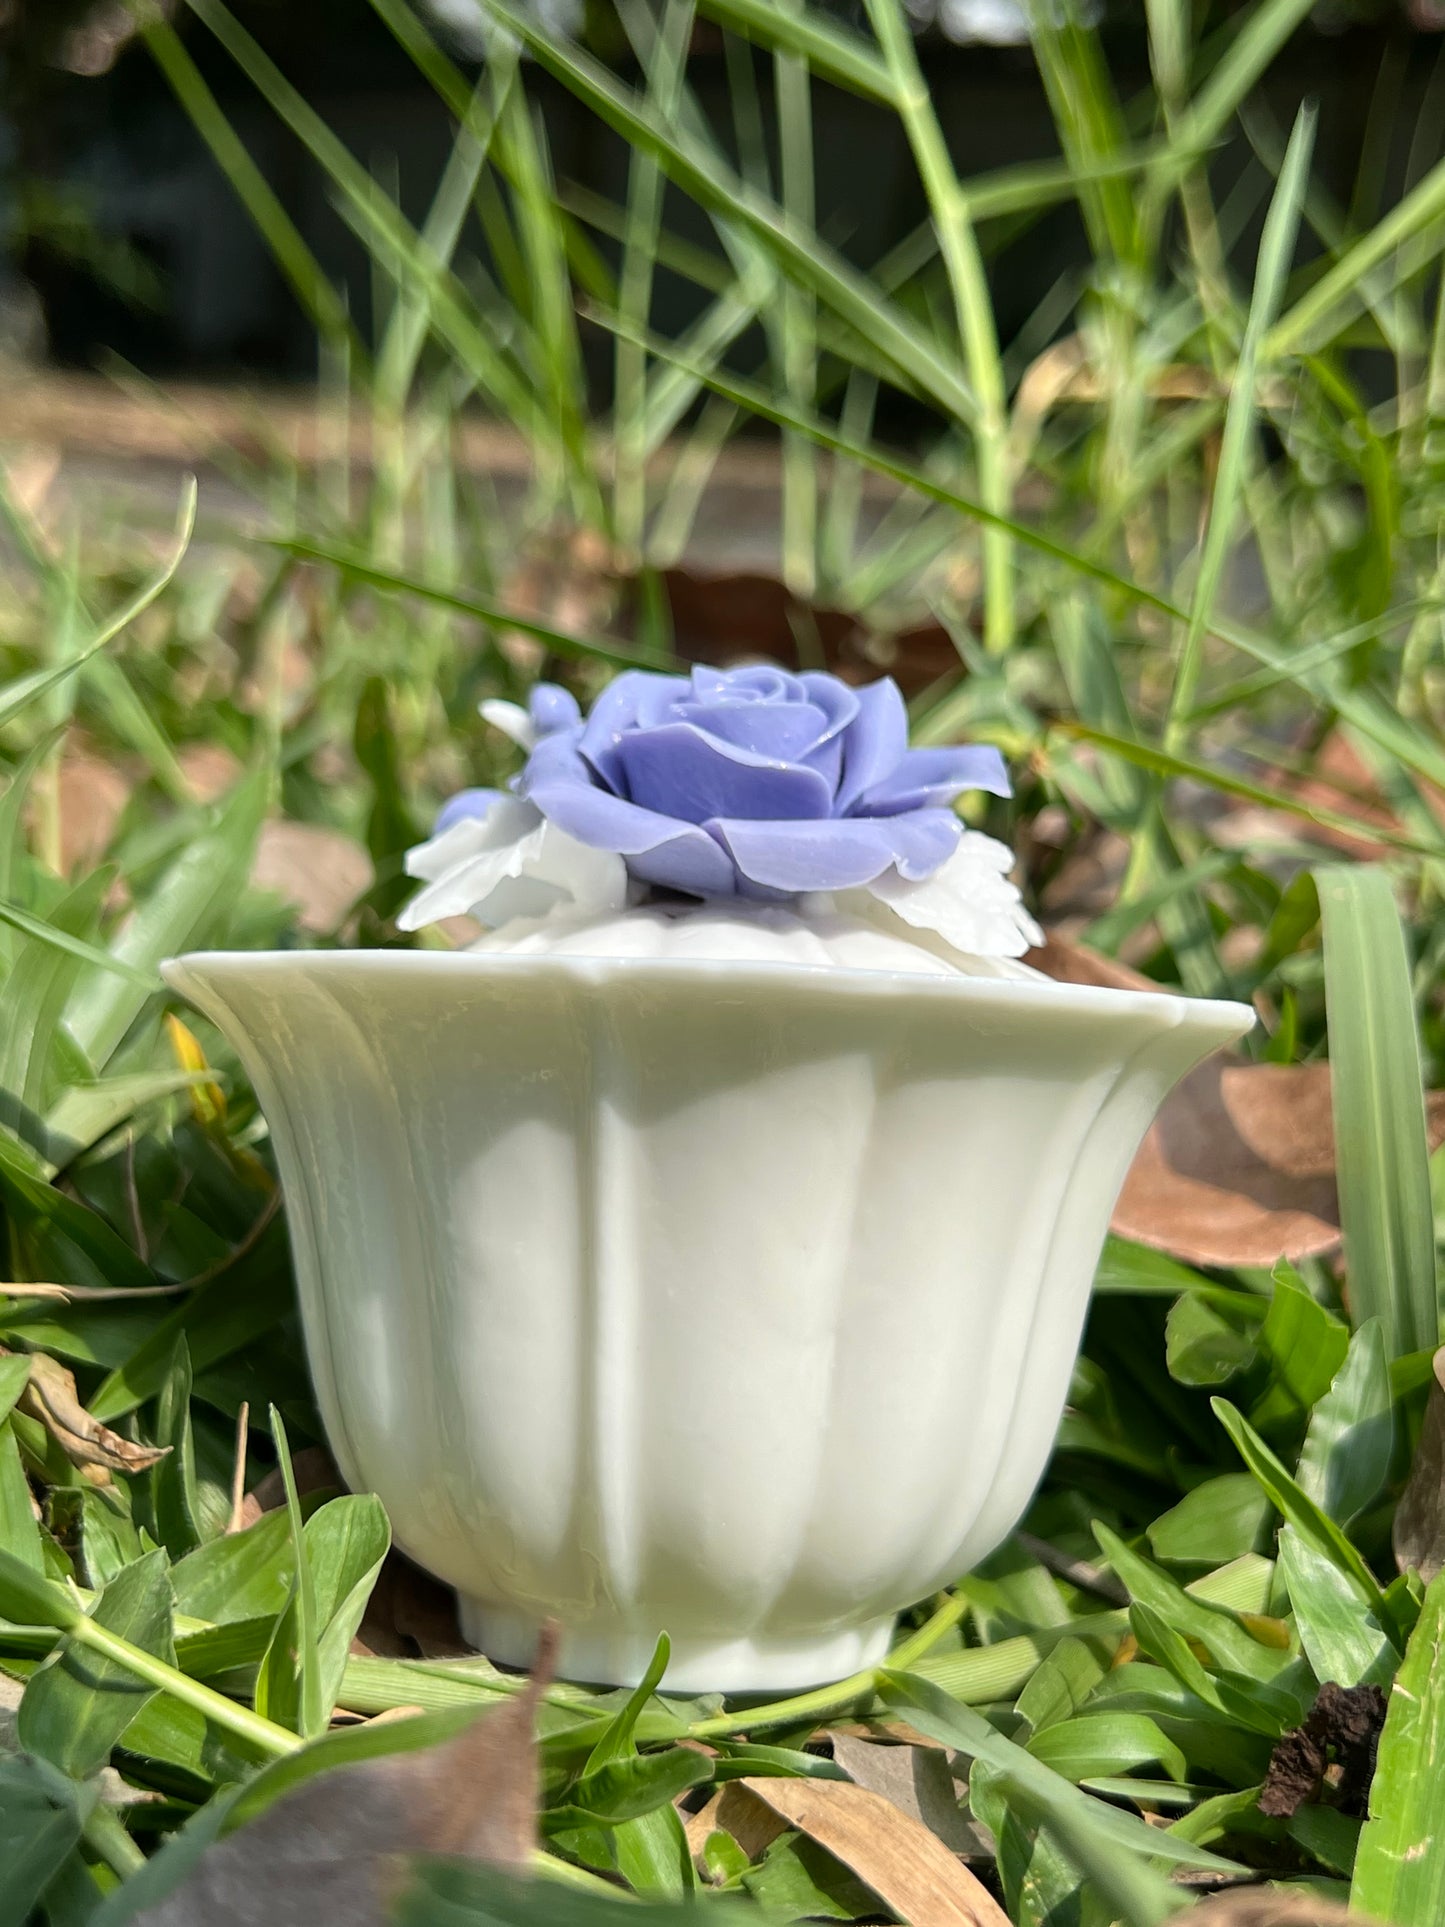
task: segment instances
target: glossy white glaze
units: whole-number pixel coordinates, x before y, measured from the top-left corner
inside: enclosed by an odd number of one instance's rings
[[[1002,1540],[1026,1506],[1050,1452],[1112,1203],[1148,1121],[1177,1077],[1253,1021],[1247,1007],[1020,980],[801,961],[795,931],[766,955],[723,961],[693,955],[520,954],[518,945],[458,953],[201,954],[166,965],[167,975],[239,1048],[268,1117],[285,1186],[311,1364],[326,1428],[348,1483],[382,1496],[403,1549],[460,1590],[467,1633],[498,1660],[526,1661],[542,1615],[564,1623],[563,1668],[577,1678],[635,1682],[662,1628],[673,1637],[673,1689],[743,1691],[802,1687],[880,1658],[895,1610],[959,1576]]]

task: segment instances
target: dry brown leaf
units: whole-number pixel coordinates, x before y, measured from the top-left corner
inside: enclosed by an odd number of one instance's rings
[[[1196,1265],[1270,1267],[1282,1256],[1294,1260],[1335,1251],[1341,1242],[1329,1065],[1297,1065],[1248,1064],[1217,1054],[1195,1069],[1170,1093],[1136,1156],[1112,1219],[1113,1232]],[[1157,990],[1161,987],[1112,958],[1051,935],[1045,945],[1028,953],[1025,961],[1057,981],[1128,990]],[[1427,1095],[1427,1120],[1432,1151],[1445,1141],[1445,1092]]]
[[[788,1830],[789,1824],[739,1782],[729,1782],[713,1795],[701,1809],[686,1819],[685,1832],[689,1847],[695,1860],[700,1857],[708,1839],[717,1830],[728,1832],[751,1863],[756,1861],[779,1836]]]
[[[58,796],[61,828],[60,849],[62,868],[68,875],[77,869],[89,870],[98,864],[108,848],[133,786],[130,777],[112,762],[75,748],[66,752],[58,771]]]
[[[29,1356],[29,1380],[17,1403],[18,1408],[44,1425],[74,1465],[82,1469],[94,1484],[107,1484],[112,1471],[135,1473],[149,1469],[167,1455],[171,1448],[139,1445],[118,1435],[91,1416],[80,1401],[73,1373],[46,1355],[38,1352]]]
[[[374,874],[368,853],[348,836],[318,825],[276,820],[265,823],[261,831],[250,880],[256,888],[271,891],[296,908],[301,927],[317,934],[330,934],[336,930],[355,901],[370,888]]]
[[[1028,951],[1021,961],[1058,982],[1113,989],[1159,992],[1162,986],[1117,960],[1052,933],[1047,933],[1044,945]]]
[[[983,1885],[927,1827],[882,1796],[861,1786],[836,1781],[749,1778],[739,1782],[791,1825],[802,1830],[844,1864],[905,1921],[928,1927],[1009,1927],[1007,1916]]]
[[[834,1757],[853,1782],[880,1796],[923,1825],[956,1855],[989,1856],[993,1850],[990,1836],[961,1810],[958,1790],[945,1753],[940,1748],[875,1743],[835,1732],[831,1735]]]
[[[1171,1093],[1145,1139],[1124,1186],[1111,1226],[1119,1234],[1192,1263],[1224,1267],[1273,1265],[1282,1255],[1292,1260],[1334,1251],[1341,1242],[1329,1065],[1242,1064],[1217,1055],[1192,1071]],[[1427,1119],[1432,1150],[1445,1140],[1445,1093],[1428,1094]]]
[[[1295,1893],[1279,1887],[1242,1888],[1215,1896],[1170,1919],[1165,1927],[1370,1927],[1370,1922],[1360,1915],[1312,1895]]]
[[[1430,1584],[1445,1567],[1445,1346],[1433,1355],[1433,1373],[1422,1428],[1406,1488],[1397,1507],[1392,1530],[1393,1549],[1400,1572],[1417,1569],[1425,1583]]]
[[[194,795],[199,802],[206,803],[217,801],[239,781],[244,767],[233,753],[217,743],[190,744],[178,752],[177,761]]]
[[[551,1676],[556,1634],[548,1629],[528,1689],[498,1709],[484,1713],[455,1739],[428,1750],[395,1754],[319,1775],[279,1800],[254,1822],[206,1849],[189,1878],[143,1917],[146,1927],[317,1927],[343,1921],[347,1927],[384,1927],[396,1892],[398,1856],[423,1852],[460,1856],[513,1872],[525,1872],[535,1852],[539,1781],[534,1732],[536,1705]]]

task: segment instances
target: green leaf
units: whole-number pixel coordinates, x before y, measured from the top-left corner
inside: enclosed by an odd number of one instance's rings
[[[618,1759],[583,1774],[566,1793],[566,1804],[546,1820],[549,1831],[555,1832],[590,1824],[616,1826],[648,1816],[690,1789],[713,1779],[711,1760],[691,1749],[673,1748],[666,1751]]]
[[[1150,1827],[1141,1820],[1087,1796],[1001,1734],[979,1714],[949,1698],[939,1687],[917,1675],[883,1668],[879,1677],[879,1698],[929,1736],[984,1763],[1000,1775],[1014,1801],[1055,1828],[1071,1819],[1070,1838],[1088,1834],[1101,1851],[1208,1869],[1217,1872],[1235,1872],[1233,1864]]]
[[[1400,1657],[1378,1614],[1363,1605],[1357,1588],[1346,1574],[1312,1542],[1303,1538],[1292,1526],[1286,1525],[1279,1536],[1279,1570],[1287,1588],[1302,1647],[1318,1679],[1350,1687],[1367,1681],[1386,1685],[1394,1673]]]
[[[1165,748],[1175,750],[1187,736],[1187,718],[1194,703],[1212,611],[1235,536],[1236,518],[1251,458],[1258,389],[1256,373],[1265,337],[1276,318],[1296,245],[1300,211],[1306,193],[1317,118],[1315,105],[1306,103],[1298,113],[1263,227],[1245,328],[1231,382],[1206,530],[1201,548],[1187,629],[1182,644],[1164,732]]]
[[[1345,1526],[1376,1499],[1387,1480],[1395,1442],[1395,1409],[1381,1323],[1374,1318],[1361,1326],[1352,1338],[1347,1356],[1328,1393],[1317,1403],[1310,1419],[1295,1476],[1300,1489],[1329,1516]]]
[[[1061,1640],[1047,1656],[1017,1698],[1015,1710],[1032,1735],[1036,1736],[1058,1723],[1069,1719],[1083,1707],[1093,1689],[1104,1675],[1104,1666],[1098,1655],[1081,1639],[1069,1637]]]
[[[100,1770],[132,1720],[156,1690],[115,1661],[84,1646],[72,1636],[31,1676],[20,1705],[17,1730],[22,1745],[76,1778],[85,1779]],[[171,1632],[172,1607],[166,1554],[157,1549],[125,1568],[111,1580],[89,1612],[91,1621],[170,1664],[174,1661]]]
[[[1171,1779],[1182,1782],[1188,1778],[1185,1754],[1148,1715],[1110,1711],[1084,1714],[1055,1723],[1030,1738],[1028,1752],[1074,1783],[1095,1777],[1131,1773],[1144,1766],[1158,1764]]]
[[[603,1890],[579,1892],[550,1879],[522,1879],[464,1861],[419,1860],[412,1863],[411,1881],[393,1904],[391,1917],[398,1927],[610,1927],[625,1927],[640,1920],[640,1910],[630,1897]],[[705,1904],[654,1905],[647,1910],[650,1927],[757,1927],[756,1911],[720,1900]]]
[[[1257,1427],[1291,1415],[1295,1408],[1309,1410],[1328,1389],[1345,1358],[1350,1343],[1350,1329],[1314,1300],[1287,1263],[1281,1263],[1273,1276],[1273,1296],[1260,1336],[1261,1348],[1269,1355],[1273,1368],[1273,1382],[1251,1415]]]
[[[0,1617],[22,1626],[36,1626],[66,1630],[76,1625],[82,1617],[81,1608],[71,1593],[62,1586],[45,1578],[9,1551],[0,1550]]]
[[[1334,1563],[1351,1581],[1364,1605],[1376,1613],[1383,1611],[1383,1594],[1371,1570],[1339,1525],[1293,1480],[1273,1452],[1228,1401],[1214,1399],[1213,1408],[1252,1473],[1280,1513],[1326,1559]]]
[[[240,781],[217,815],[212,828],[192,839],[139,905],[112,945],[109,958],[130,973],[118,980],[113,969],[90,972],[77,989],[68,1017],[71,1033],[97,1071],[108,1062],[157,985],[154,972],[162,959],[200,944],[230,912],[250,872],[260,826],[270,792],[270,774],[260,770]]]
[[[41,1759],[0,1754],[0,1927],[24,1927],[37,1900],[78,1842],[85,1819],[96,1803],[96,1789],[76,1786]]]
[[[66,680],[103,649],[157,599],[174,575],[187,548],[194,525],[197,496],[196,478],[188,476],[183,484],[177,518],[175,544],[169,557],[122,609],[98,630],[90,640],[56,667],[16,679],[0,695],[0,727],[9,722],[25,706]]]
[[[1132,1601],[1155,1612],[1184,1638],[1201,1641],[1218,1666],[1259,1682],[1269,1681],[1281,1668],[1281,1654],[1259,1643],[1228,1610],[1201,1598],[1196,1590],[1188,1590],[1125,1544],[1123,1540],[1097,1521],[1093,1529],[1111,1568],[1128,1589]]]
[[[151,1527],[155,1540],[176,1560],[198,1547],[203,1538],[190,1413],[192,1378],[189,1351],[183,1334],[177,1340],[171,1364],[158,1398],[153,1443],[172,1448],[149,1472]]]
[[[45,1561],[40,1527],[33,1513],[31,1491],[20,1455],[14,1429],[8,1417],[0,1425],[0,1547],[36,1573],[45,1572]]]
[[[1329,865],[1315,871],[1322,915],[1338,1185],[1351,1303],[1357,1325],[1379,1317],[1389,1358],[1435,1347],[1439,1340],[1433,1220],[1419,1045],[1405,938],[1386,874],[1373,867]]]
[[[338,1696],[347,1656],[390,1543],[389,1525],[381,1502],[372,1495],[342,1496],[320,1507],[299,1531],[299,1512],[291,1513],[288,1488],[288,1515],[292,1516],[293,1540],[304,1551],[286,1608],[280,1616],[257,1685],[257,1710],[312,1739],[326,1728]]]
[[[1155,1519],[1147,1530],[1154,1557],[1167,1563],[1210,1566],[1263,1548],[1274,1516],[1272,1504],[1249,1473],[1225,1474],[1197,1486],[1175,1506]]]
[[[183,1558],[172,1570],[172,1585],[178,1613],[217,1624],[278,1615],[287,1603],[296,1568],[288,1514],[282,1509],[268,1513],[246,1530],[216,1538]]]
[[[29,1360],[24,1354],[0,1355],[0,1423],[7,1419],[16,1402],[25,1390],[29,1377]]]
[[[12,903],[0,901],[0,919],[24,935],[69,957],[90,965],[96,970],[118,976],[148,996],[162,988],[156,972],[136,967],[111,952],[84,940]]]
[[[811,1920],[854,1920],[876,1914],[877,1898],[854,1874],[809,1837],[788,1832],[772,1842],[759,1864],[742,1877],[745,1890],[759,1905],[765,1919],[784,1921]],[[679,1908],[676,1912],[684,1919],[689,1916]]]
[[[286,1494],[289,1535],[294,1561],[294,1575],[287,1607],[277,1621],[272,1640],[256,1682],[255,1707],[260,1715],[311,1740],[327,1728],[330,1709],[323,1705],[317,1645],[318,1627],[315,1577],[306,1552],[303,1521],[285,1428],[279,1412],[272,1406],[270,1417]]]
[[[1431,1927],[1445,1916],[1445,1574],[1433,1580],[1389,1699],[1370,1796],[1368,1820],[1360,1836],[1349,1905],[1363,1915],[1407,1927]]]
[[[1166,1364],[1171,1375],[1180,1383],[1193,1386],[1210,1386],[1224,1383],[1252,1364],[1256,1355],[1258,1327],[1247,1307],[1240,1310],[1193,1292],[1177,1298],[1169,1313],[1166,1325]]]
[[[649,1897],[678,1898],[691,1891],[695,1883],[691,1857],[676,1809],[655,1803],[639,1817],[622,1817],[611,1840],[618,1867],[636,1891]],[[622,1763],[635,1754],[634,1731],[664,1675],[670,1656],[670,1641],[662,1633],[643,1677],[592,1747],[579,1788],[614,1764]]]
[[[1131,1609],[1130,1622],[1140,1648],[1166,1668],[1189,1692],[1232,1724],[1273,1741],[1302,1720],[1307,1703],[1300,1695],[1291,1695],[1242,1674],[1208,1668],[1179,1630],[1154,1608],[1137,1602]]]

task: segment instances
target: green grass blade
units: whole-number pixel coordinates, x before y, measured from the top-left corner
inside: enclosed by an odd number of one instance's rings
[[[1296,121],[1280,178],[1264,225],[1248,319],[1231,386],[1216,477],[1186,634],[1182,645],[1164,733],[1165,749],[1177,749],[1185,738],[1187,716],[1194,703],[1202,662],[1203,644],[1224,567],[1234,540],[1235,516],[1249,458],[1256,406],[1256,382],[1262,341],[1277,312],[1297,240],[1299,213],[1313,148],[1316,112],[1305,106]]]
[[[1326,335],[1326,324],[1339,328],[1338,309],[1363,300],[1362,285],[1383,261],[1418,236],[1429,236],[1431,249],[1438,251],[1438,227],[1445,210],[1445,163],[1443,159],[1396,206],[1362,237],[1273,326],[1263,346],[1269,358],[1319,345]]]
[[[843,27],[814,8],[780,8],[774,0],[704,0],[700,11],[772,52],[783,52],[804,62],[818,74],[833,83],[886,106],[896,105],[896,84],[888,68],[879,61],[877,50],[859,35]]]
[[[136,967],[124,959],[28,912],[16,905],[0,901],[0,920],[25,935],[105,972],[119,976],[148,995],[162,988],[156,971]]]
[[[343,344],[356,365],[365,366],[367,354],[351,323],[344,304],[265,177],[241,141],[172,25],[157,11],[142,29],[146,45],[221,171],[231,185],[319,333],[333,344]]]
[[[495,602],[418,580],[405,572],[376,567],[363,554],[340,545],[302,537],[271,538],[272,545],[302,559],[332,564],[353,579],[387,591],[409,594],[497,628],[514,630],[542,642],[558,653],[574,659],[594,659],[619,667],[668,667],[655,652],[636,649],[617,639],[578,636],[513,613]]]
[[[484,0],[490,13],[528,46],[538,65],[567,87],[633,147],[654,154],[674,181],[711,213],[748,229],[788,277],[811,289],[890,363],[907,385],[918,389],[950,414],[969,421],[977,417],[977,401],[961,370],[933,337],[813,232],[800,231],[775,204],[725,165],[718,150],[686,130],[664,125],[651,104],[620,84],[602,64],[570,43],[558,42],[535,18],[502,0]]]
[[[83,647],[55,668],[16,679],[0,692],[0,727],[8,722],[29,703],[60,684],[108,646],[129,624],[154,603],[173,578],[190,543],[194,528],[198,490],[195,477],[188,477],[182,489],[172,552],[129,601],[103,624]]]
[[[1386,873],[1374,867],[1330,865],[1316,871],[1324,935],[1326,989],[1339,1193],[1351,1309],[1357,1325],[1378,1316],[1390,1359],[1436,1346],[1439,1336],[1433,1219],[1419,1043],[1404,934]]]
[[[1434,1927],[1445,1915],[1445,1574],[1433,1581],[1390,1697],[1370,1794],[1369,1817],[1360,1837],[1350,1895],[1351,1910],[1398,1927]]]
[[[977,407],[974,429],[981,498],[997,515],[1006,516],[1010,505],[1007,398],[991,296],[966,194],[960,185],[915,47],[913,25],[900,0],[864,0],[893,82],[897,103],[938,236],[952,295],[955,318]],[[1014,639],[1015,622],[1011,546],[1000,529],[992,528],[984,536],[984,613],[986,646],[995,653],[1008,650]]]

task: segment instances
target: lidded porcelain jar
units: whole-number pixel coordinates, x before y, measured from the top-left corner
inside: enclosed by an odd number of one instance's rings
[[[832,909],[822,899],[805,905],[656,903],[513,921],[469,951],[206,954],[169,963],[165,975],[233,1040],[265,1109],[283,1178],[312,1373],[331,1446],[350,1486],[380,1494],[402,1549],[459,1590],[465,1635],[498,1662],[526,1663],[544,1616],[562,1621],[562,1671],[581,1680],[635,1683],[666,1629],[672,1690],[777,1691],[839,1677],[884,1657],[896,1611],[955,1579],[1002,1541],[1025,1509],[1051,1450],[1111,1209],[1138,1144],[1167,1090],[1199,1059],[1253,1022],[1245,1006],[1055,984],[1002,957],[970,959],[924,932]]]

